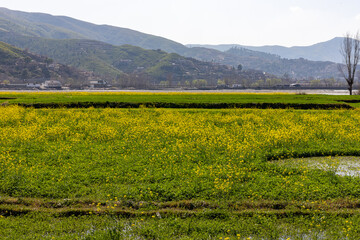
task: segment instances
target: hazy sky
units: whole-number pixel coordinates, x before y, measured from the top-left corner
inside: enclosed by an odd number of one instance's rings
[[[105,24],[133,29],[143,32],[164,37],[185,44],[195,43],[208,44],[230,43],[248,45],[282,45],[286,46],[303,45],[309,45],[319,42],[326,41],[337,36],[343,36],[347,31],[356,32],[360,27],[360,0],[100,0],[63,0],[59,1],[39,0],[1,0],[0,7],[30,12],[42,12],[57,15],[63,15],[98,24]]]

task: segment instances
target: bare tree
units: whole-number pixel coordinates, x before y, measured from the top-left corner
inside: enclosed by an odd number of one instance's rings
[[[356,69],[359,60],[360,46],[360,39],[359,32],[357,32],[357,34],[353,36],[349,33],[346,34],[340,49],[340,54],[341,52],[345,65],[346,66],[339,65],[339,69],[341,73],[345,79],[347,81],[348,85],[349,94],[352,95],[354,79],[355,79]]]

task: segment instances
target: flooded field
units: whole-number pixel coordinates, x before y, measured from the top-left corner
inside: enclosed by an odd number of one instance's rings
[[[275,163],[285,167],[317,169],[333,172],[337,175],[341,176],[345,176],[360,177],[360,157],[348,156],[334,157],[331,156],[327,157],[323,157],[301,158],[281,160],[274,162]]]

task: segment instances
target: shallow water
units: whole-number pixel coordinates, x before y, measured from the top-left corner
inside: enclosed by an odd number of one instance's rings
[[[304,158],[290,159],[275,161],[273,163],[288,167],[307,167],[311,169],[320,169],[326,171],[331,171],[340,176],[345,176],[360,177],[360,157],[350,156],[333,157],[329,156],[330,157],[322,157]]]

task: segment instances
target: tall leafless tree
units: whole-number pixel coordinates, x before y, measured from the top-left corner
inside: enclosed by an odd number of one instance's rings
[[[345,79],[347,81],[348,85],[349,94],[352,95],[354,79],[355,79],[356,69],[359,60],[360,46],[360,39],[359,32],[357,32],[357,34],[353,36],[349,33],[346,34],[340,49],[340,54],[341,52],[344,62],[345,66],[339,65],[339,69],[341,73]]]

